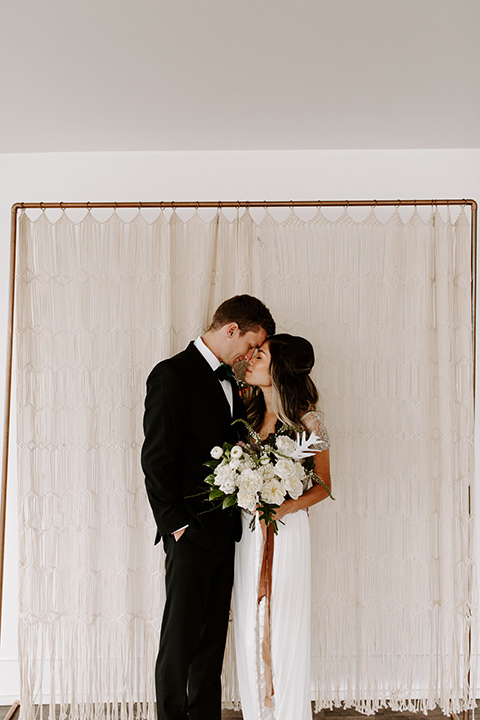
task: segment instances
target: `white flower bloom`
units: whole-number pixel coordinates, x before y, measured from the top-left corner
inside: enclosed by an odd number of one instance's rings
[[[242,461],[238,458],[233,458],[229,463],[230,468],[234,470],[238,470],[240,466],[241,462]]]
[[[250,457],[244,454],[240,462],[238,469],[239,472],[249,469],[253,469],[255,468],[255,464],[254,463]]]
[[[226,484],[229,486],[233,485],[236,486],[236,475],[235,470],[232,469],[229,464],[222,463],[216,468],[214,472],[215,476],[214,484],[222,488]]]
[[[286,473],[283,477],[283,484],[291,498],[296,500],[304,491],[303,480],[305,477],[305,472],[303,466],[297,462],[293,462],[292,465],[291,472]],[[276,466],[275,471],[279,474]]]
[[[282,479],[286,479],[295,475],[295,464],[292,460],[285,458],[280,458],[276,463],[274,469],[276,474]]]
[[[259,491],[263,483],[263,479],[261,474],[255,470],[250,469],[243,470],[238,479],[238,485],[240,490],[253,495]]]
[[[213,459],[219,459],[223,456],[223,451],[221,447],[217,446],[215,446],[211,451],[210,453]]]
[[[237,486],[235,481],[234,476],[227,475],[221,479],[223,480],[219,486],[221,491],[228,495],[232,493],[236,490]]]
[[[265,502],[276,505],[281,505],[281,504],[285,498],[286,492],[285,488],[282,485],[282,483],[274,478],[265,482],[261,490],[260,495],[261,499]]]
[[[238,493],[237,498],[237,503],[239,507],[243,508],[252,512],[255,510],[257,503],[257,496],[248,492],[241,488]]]
[[[232,448],[231,453],[231,457],[234,459],[240,459],[243,454],[243,450],[240,446],[236,445]]]
[[[269,461],[268,464],[261,465],[258,471],[259,472],[260,472],[264,482],[275,478],[275,470],[273,466]]]
[[[277,449],[283,454],[289,456],[293,454],[296,449],[297,445],[296,441],[289,437],[285,435],[280,435],[282,436],[277,437],[276,442]]]
[[[295,478],[301,481],[306,477],[306,475],[305,470],[302,464],[298,462],[294,463],[294,470],[295,470],[294,474]]]
[[[298,479],[294,478],[289,478],[285,483],[285,487],[290,497],[295,500],[302,495],[304,490],[302,482]]]
[[[261,466],[262,465],[266,465],[270,463],[270,459],[268,455],[267,454],[263,454],[260,459]]]

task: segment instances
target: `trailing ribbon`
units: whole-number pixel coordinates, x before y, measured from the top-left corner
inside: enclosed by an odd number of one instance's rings
[[[262,645],[262,656],[264,663],[266,690],[264,703],[266,707],[273,707],[273,703],[272,698],[274,694],[271,655],[271,608],[272,574],[274,543],[274,532],[273,523],[266,526],[263,521],[261,524],[264,541],[264,549],[259,581],[258,594],[258,604],[264,598],[266,598],[265,609],[265,614],[264,635]]]

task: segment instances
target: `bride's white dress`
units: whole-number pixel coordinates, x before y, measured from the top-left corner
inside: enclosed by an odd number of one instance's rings
[[[249,527],[252,516],[242,510],[242,538],[236,548],[233,604],[237,673],[242,708],[243,720],[311,720],[310,633],[311,589],[310,534],[308,513],[304,510],[286,515],[278,526],[278,533],[275,537],[272,573],[271,618],[271,658],[273,681],[273,707],[265,707],[265,672],[262,654],[266,598],[258,602],[258,588],[264,545],[260,524],[256,521],[254,532]],[[309,412],[302,419],[308,430],[315,431],[322,441],[315,447],[322,451],[329,447],[328,436],[320,414],[316,412]]]

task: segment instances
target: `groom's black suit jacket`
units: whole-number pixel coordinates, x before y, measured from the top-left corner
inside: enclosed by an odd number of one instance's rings
[[[231,425],[233,419],[244,416],[243,402],[233,382],[233,418],[222,386],[210,366],[192,342],[184,351],[156,365],[148,377],[144,419],[145,440],[142,451],[142,465],[146,479],[146,488],[157,526],[156,541],[188,524],[188,536],[190,540],[205,548],[233,537],[238,540],[241,533],[240,514],[235,510],[213,509],[204,491],[209,488],[203,481],[211,471],[203,464],[210,459],[211,448],[226,441],[235,443],[242,431]]]

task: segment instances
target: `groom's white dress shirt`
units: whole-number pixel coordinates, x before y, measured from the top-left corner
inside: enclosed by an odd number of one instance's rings
[[[222,364],[210,349],[205,344],[200,336],[193,342],[195,346],[209,364],[214,372]],[[232,383],[228,380],[219,380],[222,386],[230,407],[231,414],[233,414],[233,394]]]

